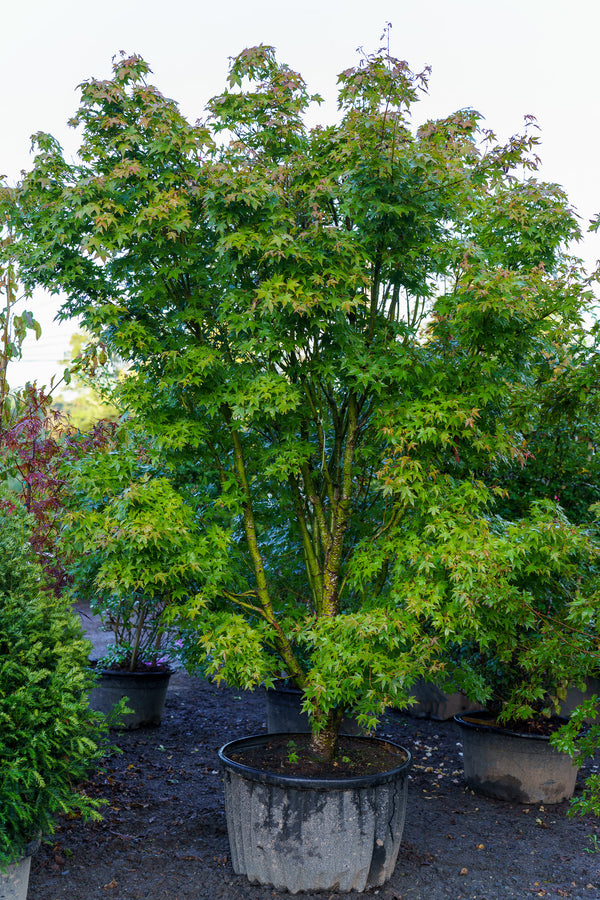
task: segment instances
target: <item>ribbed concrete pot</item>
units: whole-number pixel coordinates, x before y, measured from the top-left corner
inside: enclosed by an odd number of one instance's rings
[[[127,707],[133,711],[126,714],[119,720],[118,727],[129,730],[144,726],[156,726],[160,724],[164,708],[168,685],[171,674],[170,670],[145,672],[141,671],[130,672],[119,670],[104,669],[99,671],[98,680],[91,692],[89,700],[91,708],[102,713],[108,717],[112,714],[115,707],[122,698],[126,698]]]
[[[26,900],[28,889],[29,877],[31,861],[31,856],[25,856],[13,864],[9,865],[6,872],[0,872],[0,900]]]
[[[294,894],[303,891],[362,891],[382,884],[389,879],[394,869],[403,831],[406,806],[408,773],[412,761],[409,753],[397,745],[382,741],[376,742],[402,755],[403,762],[389,771],[360,778],[321,779],[286,776],[249,767],[230,759],[236,751],[265,745],[274,735],[257,735],[227,744],[218,752],[224,771],[226,813],[233,869],[236,873],[246,875],[249,881]],[[373,741],[377,739],[355,737],[355,741]]]
[[[463,745],[463,760],[465,780],[473,790],[493,798],[528,804],[533,803],[557,803],[572,797],[578,769],[569,756],[554,749],[546,736],[525,734],[506,730],[485,723],[485,714],[475,712],[472,718],[479,721],[468,721],[472,717],[456,716],[455,720],[459,727]]]
[[[269,733],[291,732],[306,733],[311,731],[310,721],[307,713],[301,710],[302,698],[301,692],[297,687],[279,686],[266,691],[267,727]],[[364,733],[354,717],[345,716],[340,727],[340,732],[345,734],[358,735]]]

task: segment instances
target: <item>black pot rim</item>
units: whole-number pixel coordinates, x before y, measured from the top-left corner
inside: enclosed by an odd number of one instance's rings
[[[516,731],[496,725],[471,722],[464,718],[471,716],[480,718],[491,714],[484,711],[465,712],[454,716],[454,720],[461,729],[491,733],[500,735],[528,740],[533,740],[549,742],[551,736]],[[569,720],[561,718],[561,724],[565,723]]]
[[[89,664],[99,675],[111,677],[118,677],[137,678],[142,679],[150,677],[157,678],[168,678],[176,671],[169,666],[153,667],[148,667],[144,670],[139,669],[132,671],[126,669],[120,668],[98,667],[98,660],[90,660]]]
[[[364,776],[340,778],[320,778],[301,776],[283,775],[244,765],[229,758],[228,754],[243,746],[257,745],[281,737],[293,739],[294,733],[278,732],[269,734],[256,734],[228,742],[219,749],[218,756],[224,768],[235,772],[250,780],[277,786],[306,790],[347,790],[370,787],[395,781],[402,776],[406,777],[413,763],[412,755],[406,748],[389,740],[353,735],[344,735],[355,741],[364,742],[376,742],[401,750],[407,757],[400,765],[383,772]]]

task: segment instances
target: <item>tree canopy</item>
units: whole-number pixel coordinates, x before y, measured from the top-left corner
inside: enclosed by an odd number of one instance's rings
[[[554,486],[527,493],[510,506],[511,486],[532,457],[528,437],[539,425],[539,395],[573,391],[574,360],[585,356],[588,386],[598,365],[582,320],[594,302],[590,284],[566,246],[580,235],[578,221],[561,187],[538,180],[536,123],[528,122],[525,133],[501,144],[470,108],[414,128],[410,113],[429,77],[385,53],[369,55],[339,76],[339,121],[308,128],[305,113],[319,98],[310,94],[301,76],[277,61],[273,48],[263,45],[245,50],[231,62],[227,88],[209,103],[204,120],[190,125],[175,104],[147,82],[150,67],[138,56],[115,60],[112,80],[84,82],[74,124],[83,132],[78,160],[68,163],[52,136],[37,134],[34,166],[7,200],[24,281],[64,293],[63,316],[80,315],[86,328],[132,367],[118,390],[120,401],[142,418],[180,473],[203,528],[204,579],[186,607],[212,674],[246,686],[269,681],[283,668],[302,687],[321,733],[330,733],[347,705],[368,717],[404,697],[417,675],[438,665],[443,644],[514,616],[528,628],[535,619],[522,601],[544,604],[567,585],[579,596],[573,558],[593,558],[589,535],[556,510]]]

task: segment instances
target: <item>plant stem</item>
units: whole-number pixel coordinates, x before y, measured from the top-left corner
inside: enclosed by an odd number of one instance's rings
[[[304,673],[295,655],[289,639],[283,632],[276,619],[269,591],[263,562],[257,538],[256,527],[246,471],[242,445],[239,433],[236,429],[231,428],[231,434],[233,445],[236,471],[238,482],[243,494],[243,509],[244,527],[256,580],[256,593],[263,612],[264,617],[274,630],[277,649],[288,670],[288,674],[301,686],[305,683]]]

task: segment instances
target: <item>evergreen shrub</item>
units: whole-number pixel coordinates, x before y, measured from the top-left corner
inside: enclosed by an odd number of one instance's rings
[[[94,680],[87,664],[90,646],[67,601],[56,597],[45,587],[43,571],[36,559],[30,544],[32,521],[23,508],[2,492],[0,496],[0,868],[4,868],[22,855],[28,843],[40,834],[51,833],[57,816],[64,813],[79,814],[86,818],[99,818],[100,801],[85,794],[80,785],[107,751],[105,719],[89,709],[87,696]]]

